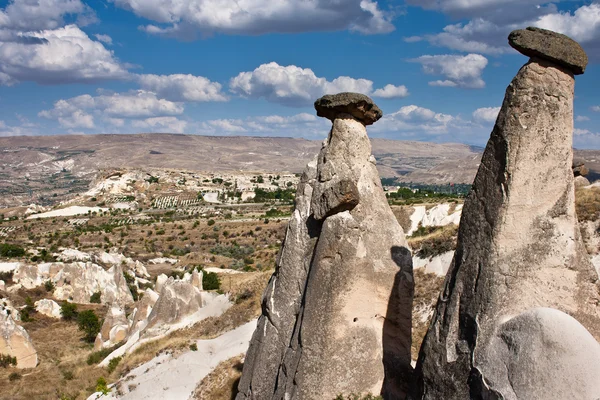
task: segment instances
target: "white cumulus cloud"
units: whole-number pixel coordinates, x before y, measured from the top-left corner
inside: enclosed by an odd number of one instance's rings
[[[436,112],[430,109],[414,105],[409,105],[401,108],[396,112],[386,115],[370,129],[374,132],[393,132],[416,133],[431,135],[438,135],[447,133],[451,124],[457,120],[456,117],[446,114]]]
[[[0,81],[6,81],[6,77],[13,81],[33,81],[45,84],[51,84],[73,82],[86,82],[110,79],[123,79],[127,77],[128,73],[125,67],[117,60],[112,51],[107,50],[102,43],[91,40],[77,25],[69,25],[61,28],[28,33],[26,38],[39,40],[34,43],[27,43],[15,41],[0,42]]]
[[[211,81],[204,77],[187,74],[157,75],[148,74],[137,76],[137,80],[142,88],[156,93],[159,97],[174,101],[202,102],[215,101],[227,101],[226,95],[221,91],[222,87],[219,83]]]
[[[425,55],[411,60],[411,61],[421,63],[424,73],[434,75],[441,75],[445,77],[445,80],[429,82],[434,86],[457,86],[467,88],[479,89],[485,87],[485,83],[481,76],[489,61],[484,56],[477,54],[469,54],[465,56],[453,55]]]
[[[341,92],[355,92],[382,97],[403,97],[408,95],[408,90],[403,86],[388,85],[382,89],[373,90],[373,81],[366,79],[357,79],[345,76],[338,77],[330,81],[323,77],[318,77],[310,68],[302,68],[294,65],[284,66],[272,62],[267,64],[263,64],[252,71],[242,72],[230,80],[229,88],[232,93],[249,98],[263,98],[270,102],[279,103],[284,105],[298,107],[310,105],[318,98],[326,94],[333,94]]]
[[[483,107],[485,108],[480,108],[474,111],[472,115],[474,121],[479,122],[487,123],[491,123],[495,122],[500,111],[501,107]]]
[[[425,1],[409,0],[409,3],[428,9],[438,10],[456,18],[471,18],[467,21],[449,25],[443,28],[442,32],[404,38],[408,42],[425,40],[434,45],[460,51],[487,54],[501,54],[515,51],[508,46],[506,38],[511,31],[529,26],[535,26],[563,33],[580,42],[591,58],[597,60],[600,47],[600,3],[596,2],[582,6],[572,11],[560,11],[556,5],[560,1],[510,0],[505,1],[495,0],[477,0],[469,1],[455,0],[447,1],[437,0]]]
[[[181,115],[185,109],[182,104],[158,98],[155,93],[139,90],[126,93],[101,94],[96,96],[83,95],[67,99],[62,99],[55,102],[52,109],[41,111],[38,115],[45,118],[57,120],[62,127],[69,128],[83,128],[90,129],[94,127],[94,115],[100,116],[113,126],[123,126],[122,118],[146,118],[150,118]]]
[[[386,33],[395,30],[391,21],[393,14],[383,11],[376,0],[310,0],[181,0],[112,0],[116,5],[132,11],[139,16],[155,22],[160,25],[151,24],[142,28],[148,33],[187,38],[194,38],[197,34],[208,35],[217,33],[228,34],[245,34],[288,33],[349,30],[369,34]]]
[[[200,125],[198,132],[203,134],[218,135],[246,135],[269,136],[290,136],[310,138],[321,138],[326,136],[331,126],[330,122],[322,118],[318,118],[314,115],[306,113],[301,113],[290,116],[285,116],[277,115],[250,117],[242,119],[220,119],[204,121]]]
[[[403,85],[399,86],[395,86],[391,84],[389,84],[384,87],[376,90],[371,94],[375,97],[386,98],[403,98],[409,95],[408,89]]]

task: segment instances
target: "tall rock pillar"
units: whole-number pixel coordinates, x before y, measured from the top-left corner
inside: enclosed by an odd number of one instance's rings
[[[580,366],[581,371],[569,370],[571,364],[561,362],[574,356],[569,351],[580,351],[583,342],[588,343],[589,354],[578,359],[585,363],[590,354],[600,354],[597,342],[592,337],[600,338],[600,313],[597,277],[582,243],[575,213],[572,161],[574,74],[583,74],[588,58],[578,44],[566,36],[534,27],[510,33],[509,44],[532,59],[519,71],[507,90],[503,104],[485,151],[471,192],[465,203],[459,228],[457,249],[430,327],[421,349],[416,372],[418,399],[506,399],[589,398],[585,394],[597,391],[599,378],[587,379],[600,371],[600,362]]]
[[[351,93],[343,93],[318,99],[315,104],[317,114],[332,120],[333,127],[315,163],[308,166],[298,190],[296,208],[289,226],[276,270],[265,293],[262,315],[248,351],[237,399],[296,399],[309,400],[334,399],[338,394],[363,393],[381,394],[390,399],[404,399],[408,386],[410,374],[411,307],[414,288],[411,256],[402,230],[389,207],[382,188],[365,127],[381,118],[381,112],[368,96]]]

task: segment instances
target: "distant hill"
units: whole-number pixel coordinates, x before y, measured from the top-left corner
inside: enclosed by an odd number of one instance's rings
[[[205,171],[232,171],[301,172],[308,161],[315,157],[321,147],[322,141],[279,137],[207,136],[168,134],[137,134],[133,135],[76,135],[21,137],[0,137],[0,206],[13,203],[17,198],[20,204],[41,191],[46,198],[52,196],[61,198],[69,193],[79,192],[86,188],[100,170],[120,168],[157,168]],[[454,143],[441,144],[424,142],[372,139],[373,153],[377,159],[381,177],[398,177],[405,182],[440,183],[471,183],[479,164],[482,148]],[[596,171],[600,171],[600,151],[580,151],[579,157],[594,160],[589,166]]]

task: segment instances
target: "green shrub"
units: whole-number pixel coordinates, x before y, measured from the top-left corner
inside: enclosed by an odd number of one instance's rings
[[[64,301],[61,305],[61,314],[63,319],[67,321],[69,321],[74,320],[77,316],[77,305],[73,303],[71,303]]]
[[[100,304],[101,302],[101,292],[98,291],[93,294],[92,295],[90,298],[90,303]]]
[[[192,343],[189,347],[191,351],[198,351],[198,348],[196,343]]]
[[[203,275],[203,289],[206,290],[216,290],[220,289],[221,282],[217,274],[213,272],[204,272]]]
[[[97,381],[95,389],[96,392],[100,392],[104,395],[108,395],[111,391],[108,387],[107,383],[104,377],[100,377]]]
[[[20,317],[22,322],[30,322],[33,320],[30,316],[36,312],[33,301],[29,295],[25,300],[25,306],[24,308],[20,310]]]
[[[84,332],[84,339],[89,342],[94,342],[97,335],[100,331],[101,327],[100,321],[96,315],[93,310],[88,310],[81,312],[77,315],[77,319],[78,327],[80,331]]]
[[[90,365],[98,364],[114,351],[123,345],[123,343],[119,343],[114,346],[97,351],[90,354],[87,359],[87,364]]]
[[[21,374],[17,373],[18,372],[14,372],[9,375],[9,381],[14,382],[12,381],[20,380],[22,378]]]
[[[209,219],[207,223],[209,227],[210,226],[212,226],[216,223],[215,222],[213,219]]]
[[[72,371],[71,371],[66,370],[62,372],[63,379],[67,380],[68,381],[72,380],[74,377],[74,375]]]
[[[21,246],[5,243],[1,243],[0,246],[0,256],[3,257],[21,257],[25,255],[25,251]]]
[[[55,287],[54,283],[50,280],[46,280],[44,284],[45,290],[48,292],[53,292],[55,288]]]
[[[113,358],[109,361],[108,368],[108,372],[111,373],[114,371],[122,359],[122,355],[118,357]]]
[[[13,357],[9,355],[1,354],[0,355],[0,367],[6,368],[12,365],[12,366],[16,366],[17,365],[17,361],[16,357]]]

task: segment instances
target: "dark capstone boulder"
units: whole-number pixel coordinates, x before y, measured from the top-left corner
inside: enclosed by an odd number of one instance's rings
[[[333,121],[341,114],[347,114],[351,115],[365,125],[371,125],[382,117],[383,113],[379,107],[374,103],[372,99],[365,95],[357,93],[345,92],[334,95],[326,95],[317,100],[314,105],[318,116],[326,118]]]
[[[532,27],[514,31],[510,33],[508,39],[510,46],[526,56],[532,57],[536,57],[551,61],[566,68],[575,75],[584,73],[588,62],[588,58],[585,52],[577,42],[565,35],[548,30]]]

